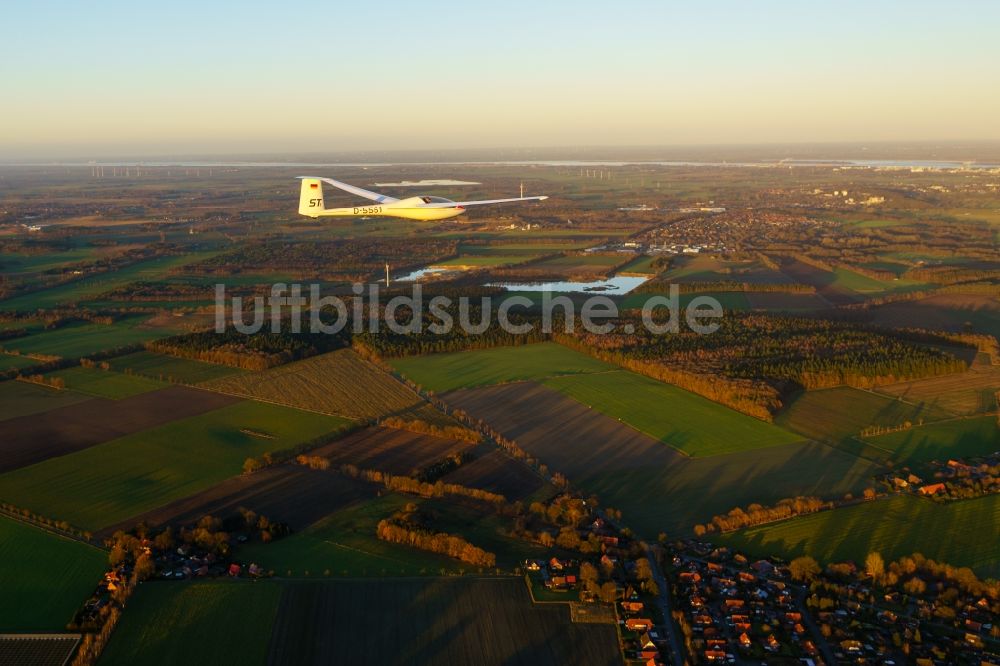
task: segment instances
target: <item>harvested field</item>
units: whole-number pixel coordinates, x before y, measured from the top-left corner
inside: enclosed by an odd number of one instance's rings
[[[131,529],[141,521],[151,526],[170,525],[180,526],[193,524],[207,514],[222,518],[236,514],[242,506],[277,522],[284,522],[294,529],[300,530],[359,499],[375,497],[375,486],[355,480],[333,471],[316,470],[297,464],[289,463],[266,468],[249,476],[243,475],[230,478],[197,494],[178,500],[105,529],[98,533],[98,537],[109,536],[119,529]]]
[[[495,449],[485,453],[471,462],[465,464],[444,477],[443,481],[486,490],[504,495],[510,501],[522,500],[535,492],[544,485],[544,481],[524,464],[515,460],[502,451]]]
[[[72,656],[80,639],[80,634],[52,634],[0,634],[0,663],[5,664],[29,666],[60,666],[69,663]]]
[[[102,398],[95,398],[46,411],[43,415],[31,414],[4,421],[4,438],[0,442],[0,472],[5,472],[84,449],[120,437],[177,420],[202,414],[241,401],[232,397],[180,386],[173,386],[116,401]],[[53,391],[42,387],[41,391]]]
[[[555,471],[563,473],[578,487],[597,494],[604,505],[622,509],[626,522],[646,538],[654,538],[660,531],[687,536],[695,523],[706,521],[716,514],[750,502],[771,502],[798,494],[841,495],[862,490],[878,468],[870,462],[818,443],[789,444],[702,458],[687,458],[669,447],[567,397],[537,384],[524,383],[448,393],[445,398],[449,403],[483,419]]]
[[[297,582],[286,584],[271,637],[268,661],[272,666],[284,664],[420,664],[449,666],[453,664],[497,664],[542,666],[549,664],[613,665],[622,663],[614,626],[572,624],[566,604],[533,604],[522,579],[473,579],[439,578],[426,580]]]
[[[224,377],[203,383],[202,387],[211,390],[353,419],[368,419],[402,413],[422,405],[424,401],[408,388],[348,349],[344,349],[263,371]]]
[[[396,474],[409,474],[443,458],[450,453],[470,448],[472,444],[408,431],[381,427],[371,427],[355,431],[311,451],[309,455],[318,455],[328,458],[334,466],[353,464],[362,469],[375,469]]]
[[[927,404],[958,415],[965,415],[995,410],[997,406],[997,391],[1000,391],[1000,365],[992,365],[980,355],[967,372],[946,375],[879,387],[878,392],[900,397],[911,403]]]
[[[661,276],[665,281],[678,283],[709,282],[771,283],[790,283],[790,278],[780,272],[769,268],[757,260],[733,261],[710,255],[700,255],[691,257],[678,257],[673,260],[675,266]]]

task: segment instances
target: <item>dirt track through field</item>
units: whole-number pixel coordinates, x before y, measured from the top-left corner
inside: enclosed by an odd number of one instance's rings
[[[241,401],[241,399],[182,386],[173,386],[159,390],[145,393],[116,401],[102,398],[96,398],[48,411],[10,419],[0,422],[0,473],[37,463],[52,457],[69,454],[110,440],[177,420],[202,414]]]

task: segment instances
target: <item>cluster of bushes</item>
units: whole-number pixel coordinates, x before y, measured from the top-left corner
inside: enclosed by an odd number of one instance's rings
[[[395,416],[382,419],[381,425],[391,428],[402,430],[443,438],[472,443],[478,443],[482,440],[480,434],[468,428],[460,426],[441,426],[429,423],[421,419],[406,419]]]
[[[443,482],[439,480],[433,483],[423,482],[416,478],[393,474],[377,470],[359,469],[354,465],[348,464],[341,467],[341,472],[350,477],[384,485],[388,490],[393,491],[418,495],[425,497],[441,497],[449,495],[461,496],[501,505],[506,503],[506,498],[502,495],[479,489],[471,488],[457,484]]]
[[[496,566],[496,555],[472,544],[460,536],[453,535],[443,532],[435,532],[425,527],[418,522],[415,506],[411,504],[388,519],[383,519],[378,523],[376,531],[377,537],[382,540],[405,545],[427,551],[448,556],[475,566],[491,568]]]
[[[719,531],[723,533],[794,517],[813,513],[834,507],[834,502],[814,497],[800,497],[779,500],[774,506],[764,506],[756,503],[748,505],[745,509],[738,507],[731,509],[728,513],[715,516],[706,524],[699,524],[694,526],[694,534],[700,537],[707,533]]]

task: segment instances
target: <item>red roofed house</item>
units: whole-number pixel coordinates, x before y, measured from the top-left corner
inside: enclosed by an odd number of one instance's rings
[[[919,488],[919,492],[923,495],[931,496],[946,490],[946,487],[944,483],[935,483],[926,485]]]
[[[628,618],[625,622],[626,629],[633,631],[647,631],[652,628],[653,624],[650,619],[642,618]]]

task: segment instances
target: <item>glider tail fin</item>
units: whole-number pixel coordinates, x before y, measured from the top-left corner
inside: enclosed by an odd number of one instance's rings
[[[322,183],[320,179],[304,177],[301,181],[300,197],[298,213],[301,215],[314,218],[318,217],[325,210]]]

